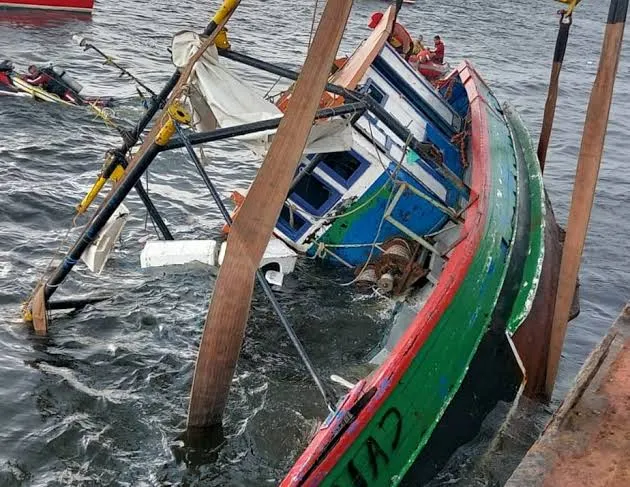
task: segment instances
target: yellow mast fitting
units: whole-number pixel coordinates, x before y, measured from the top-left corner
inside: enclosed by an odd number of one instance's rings
[[[22,316],[25,323],[32,323],[33,319],[32,310],[30,306],[30,300],[22,304]]]
[[[223,28],[216,37],[215,40],[215,44],[217,48],[222,49],[230,49],[231,46],[229,42],[228,36],[227,34],[228,30],[227,28]]]
[[[582,0],[555,0],[557,1],[564,4],[568,6],[565,15],[568,16],[572,15],[573,11],[581,1]]]
[[[82,214],[86,212],[89,207],[106,183],[107,179],[100,174],[96,181],[88,193],[77,207],[76,209],[78,214]]]
[[[86,212],[89,207],[106,183],[108,179],[113,181],[117,181],[124,175],[125,169],[118,163],[108,178],[105,174],[106,168],[112,164],[114,155],[108,157],[108,158],[105,162],[102,170],[93,186],[76,209],[78,214],[82,214]]]
[[[168,116],[168,120],[164,123],[155,139],[155,143],[160,146],[165,146],[176,132],[175,122],[183,124],[190,124],[191,120],[191,115],[181,103],[175,101],[169,105],[167,112]]]

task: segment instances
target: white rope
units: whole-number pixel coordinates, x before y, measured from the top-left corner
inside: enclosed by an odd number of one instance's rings
[[[399,160],[393,173],[390,177],[392,185],[392,189],[389,196],[378,228],[367,259],[362,268],[357,274],[357,277],[348,283],[341,284],[341,286],[346,287],[356,283],[361,275],[370,263],[380,235],[381,230],[386,218],[386,213],[393,198],[394,197],[396,184],[399,183],[395,178],[406,157],[407,149],[412,137],[410,134],[405,143],[400,160]],[[389,172],[382,163],[379,152],[374,143],[374,140],[371,129],[371,122],[369,122],[371,137],[374,148],[377,153],[377,156],[386,173],[389,175]]]
[[[312,23],[309,38],[308,45],[308,49],[310,49],[311,44],[315,27],[315,24],[318,7],[319,0],[315,0],[315,2],[313,12]]]

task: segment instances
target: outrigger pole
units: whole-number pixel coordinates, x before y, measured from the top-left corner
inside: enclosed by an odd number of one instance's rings
[[[614,87],[621,51],[629,0],[612,0],[610,6],[599,65],[587,111],[578,163],[561,264],[558,289],[556,299],[548,358],[546,380],[546,396],[551,398],[557,374],[569,316],[592,208],[603,151]]]
[[[57,267],[52,276],[35,290],[33,297],[25,307],[24,315],[27,320],[32,320],[36,333],[46,333],[48,325],[47,304],[48,300],[78,261],[85,250],[94,241],[105,224],[133,187],[140,182],[140,178],[158,153],[157,147],[166,144],[175,132],[174,119],[186,124],[186,115],[179,106],[173,103],[180,94],[196,63],[204,52],[215,40],[239,4],[241,0],[225,0],[204,31],[204,35],[208,36],[203,45],[191,60],[183,74],[176,70],[159,94],[157,99],[153,99],[148,109],[133,131],[126,137],[117,157],[112,157],[102,173],[112,175],[119,164],[124,164],[125,155],[139,139],[141,134],[158,111],[169,103],[169,109],[152,131],[138,153],[126,168],[122,178],[99,207],[75,244],[65,257],[61,265]],[[154,216],[158,211],[153,207]],[[168,97],[175,91],[175,96]]]

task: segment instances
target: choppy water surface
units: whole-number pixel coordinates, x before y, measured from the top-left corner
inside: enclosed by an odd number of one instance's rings
[[[174,273],[140,271],[139,252],[153,231],[135,194],[127,203],[133,214],[123,237],[123,245],[99,278],[80,267],[63,286],[66,294],[96,290],[115,294],[113,299],[75,314],[57,317],[48,338],[36,338],[20,321],[19,309],[66,234],[74,209],[100,168],[104,150],[118,144],[117,137],[88,112],[5,97],[0,106],[0,485],[272,485],[281,478],[325,409],[263,298],[257,294],[230,402],[226,426],[227,441],[220,449],[197,452],[180,449],[177,438],[184,422],[195,357],[213,277],[203,268]],[[0,58],[10,58],[20,68],[50,60],[65,65],[86,86],[85,93],[127,97],[118,114],[133,119],[141,114],[133,88],[72,42],[72,34],[85,35],[156,88],[172,73],[167,50],[171,34],[182,29],[202,30],[207,16],[208,2],[166,0],[162,2],[100,0],[90,21],[61,15],[0,13]],[[519,109],[534,135],[539,131],[557,25],[554,1],[503,2],[432,0],[405,7],[401,17],[413,34],[443,34],[451,63],[470,57],[502,100],[508,100]],[[582,315],[570,327],[557,394],[563,393],[586,356],[629,296],[628,222],[630,130],[625,120],[630,113],[630,79],[628,55],[624,55],[620,67],[605,155],[582,272]],[[322,374],[343,373],[374,344],[385,309],[380,303],[365,304],[349,289],[329,284],[345,277],[307,262],[301,266],[307,272],[278,294],[283,306]],[[597,65],[607,6],[589,0],[578,8],[563,75],[560,103],[545,178],[561,222],[566,218],[585,108]],[[234,48],[292,67],[302,63],[310,30],[313,2],[245,0],[230,25]],[[219,215],[182,152],[159,158],[149,174],[149,190],[177,237],[211,237],[217,234]],[[257,161],[246,151],[223,144],[209,147],[210,172],[221,192],[244,186],[253,178]],[[357,0],[342,48],[348,54],[367,33],[366,17],[384,2]],[[265,92],[276,79],[237,67],[246,79]]]

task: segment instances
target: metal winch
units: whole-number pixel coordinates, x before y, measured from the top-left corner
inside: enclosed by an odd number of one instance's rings
[[[377,286],[381,293],[399,295],[408,289],[429,271],[413,260],[418,250],[418,244],[397,236],[381,245],[382,254],[376,260],[361,268],[356,280],[357,285],[370,288]]]

